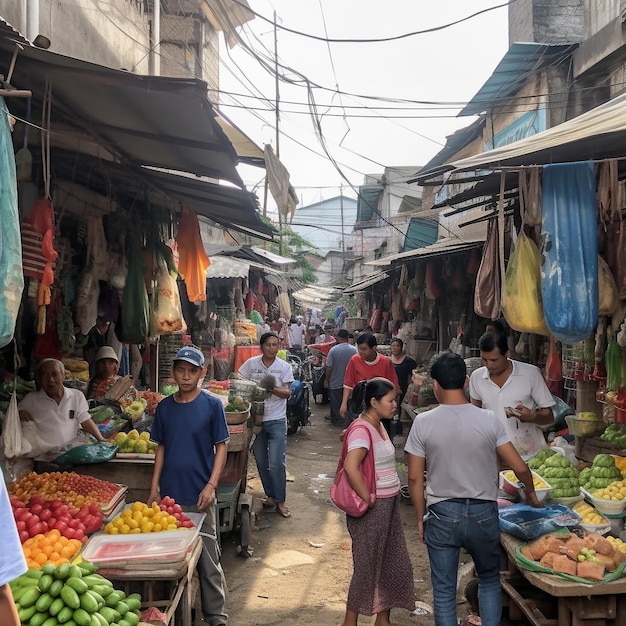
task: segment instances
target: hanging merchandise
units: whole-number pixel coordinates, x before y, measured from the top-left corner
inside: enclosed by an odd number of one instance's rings
[[[511,255],[506,269],[502,303],[504,316],[510,327],[517,331],[544,335],[548,335],[543,312],[540,283],[540,262],[539,251],[536,244],[522,231],[517,240],[515,249]]]
[[[621,349],[618,343],[614,338],[609,343],[606,353],[605,361],[607,376],[607,389],[610,391],[616,391],[622,386],[622,356]]]
[[[434,262],[428,262],[426,269],[425,284],[426,282],[425,293],[426,298],[430,300],[435,300],[441,297],[442,293],[442,290],[437,270],[438,268]]]
[[[614,312],[619,304],[619,300],[616,283],[610,268],[606,262],[602,257],[598,256],[598,280],[599,302],[599,309],[598,314],[601,316],[612,316]]]
[[[22,269],[22,256],[20,240],[17,188],[13,150],[8,118],[4,113],[0,118],[0,218],[2,226],[0,230],[0,347],[6,346],[13,337],[24,284]],[[6,110],[4,99],[0,97],[0,106]]]
[[[119,310],[120,306],[118,290],[114,288],[107,281],[99,281],[99,292],[97,314],[98,318],[106,322],[117,322],[119,315]]]
[[[204,249],[201,237],[197,215],[189,209],[183,207],[176,240],[179,255],[178,270],[186,285],[189,301],[194,302],[206,300],[206,271],[210,265],[210,261]]]
[[[520,211],[523,223],[531,227],[537,226],[541,225],[542,218],[541,213],[541,196],[540,175],[539,168],[521,169],[519,176],[519,191]]]
[[[607,226],[607,262],[615,278],[619,299],[626,299],[626,222],[620,218],[616,221],[609,222]]]
[[[288,294],[285,292],[281,292],[277,297],[277,302],[279,309],[279,315],[288,321],[290,319],[292,314]]]
[[[555,338],[566,344],[573,344],[588,338],[598,322],[598,253],[594,162],[580,162],[544,166],[542,196],[543,220],[541,238],[541,287],[546,324]]]
[[[546,363],[546,383],[551,393],[559,397],[563,396],[564,387],[561,357],[556,348],[556,340],[551,336],[549,352]]]
[[[135,237],[129,244],[128,267],[128,275],[122,298],[121,321],[121,340],[127,343],[144,344],[149,333],[149,302],[144,277],[144,267],[139,242]]]
[[[152,290],[151,309],[150,336],[155,337],[159,335],[186,331],[186,325],[183,319],[178,287],[176,280],[170,273],[165,259],[159,253],[157,263],[157,272],[155,282],[156,288]]]
[[[500,309],[501,287],[498,248],[498,232],[496,220],[490,220],[482,258],[477,274],[474,295],[474,310],[477,315],[486,319],[497,319],[500,315]]]

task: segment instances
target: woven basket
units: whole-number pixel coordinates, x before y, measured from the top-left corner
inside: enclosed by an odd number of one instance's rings
[[[250,405],[247,410],[242,412],[225,412],[227,424],[231,425],[235,425],[242,424],[250,418]]]

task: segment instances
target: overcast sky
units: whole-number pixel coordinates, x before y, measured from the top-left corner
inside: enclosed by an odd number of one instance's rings
[[[352,185],[361,185],[365,174],[382,172],[383,166],[422,166],[443,147],[446,136],[476,119],[455,117],[460,105],[472,98],[490,75],[508,48],[507,7],[501,7],[435,32],[410,36],[396,41],[361,43],[328,43],[278,29],[277,44],[279,62],[287,68],[278,72],[299,84],[280,83],[280,154],[303,206],[339,194],[341,184],[345,195],[355,195],[337,170],[338,166]],[[449,24],[487,8],[503,5],[503,0],[390,0],[383,2],[372,0],[248,0],[251,9],[272,21],[275,10],[279,26],[323,38],[346,39],[385,39]],[[274,78],[253,55],[263,58],[273,67],[274,35],[272,24],[257,17],[240,31],[252,52],[239,45],[231,50],[221,46],[220,90],[222,111],[260,146],[270,142],[276,150]],[[249,167],[241,170],[249,190],[262,180],[265,171]],[[313,128],[318,119],[327,149],[337,166],[327,157]],[[444,106],[386,102],[379,99],[439,102]],[[317,106],[317,117],[312,115],[308,105],[310,92]],[[306,89],[304,76],[313,86],[311,91]]]

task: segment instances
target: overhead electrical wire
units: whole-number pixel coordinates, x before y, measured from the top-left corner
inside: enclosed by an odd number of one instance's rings
[[[343,43],[360,44],[385,43],[404,39],[443,30],[459,24],[485,13],[508,6],[517,0],[511,0],[508,2],[481,10],[458,20],[434,27],[393,36],[381,38],[333,38],[323,37],[307,33],[286,27],[281,25],[277,25],[278,29],[307,38],[328,43]],[[264,21],[274,25],[274,21],[253,10],[246,4],[239,2],[239,0],[232,1]]]

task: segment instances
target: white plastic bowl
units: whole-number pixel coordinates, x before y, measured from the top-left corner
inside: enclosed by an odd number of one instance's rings
[[[518,496],[522,499],[524,499],[525,495],[524,489],[520,486],[521,482],[511,482],[505,475],[509,470],[504,470],[500,472],[500,487],[506,493],[513,496]],[[535,489],[536,494],[539,502],[543,502],[548,498],[551,487],[548,482],[548,481],[541,477],[532,470],[531,471],[533,476],[543,481],[548,486],[545,488]]]
[[[581,492],[588,501],[601,513],[615,515],[620,513],[626,509],[626,498],[619,500],[609,500],[595,497],[585,489],[581,488]]]

